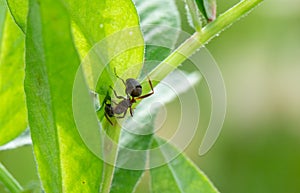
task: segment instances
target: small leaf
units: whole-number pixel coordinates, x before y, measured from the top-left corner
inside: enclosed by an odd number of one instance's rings
[[[209,22],[215,20],[216,18],[216,0],[196,0],[196,2],[200,11],[203,13]]]
[[[34,0],[30,0],[29,7],[29,12],[26,31],[26,52],[25,89],[29,120],[34,152],[38,167],[39,175],[45,192],[99,192],[99,186],[102,175],[102,162],[87,149],[77,131],[73,116],[72,107],[72,93],[74,77],[80,62],[73,44],[70,27],[70,22],[69,17],[60,0],[44,0],[40,1]]]
[[[1,108],[0,113],[0,145],[5,144],[19,135],[26,129],[27,125],[27,115],[25,101],[25,96],[23,84],[24,78],[24,43],[25,39],[23,34],[13,20],[5,5],[1,5],[0,8],[0,55],[0,104]]]
[[[199,11],[197,6],[195,0],[186,0],[187,7],[186,5],[188,20],[189,24],[198,32],[200,32],[202,28],[203,22],[203,16],[201,12]]]
[[[161,61],[169,55],[174,48],[178,38],[179,34],[176,30],[181,30],[180,15],[177,9],[175,0],[153,0],[149,1],[141,0],[134,0],[138,13],[140,17],[141,24],[141,28],[143,32],[146,46],[145,59],[145,63],[143,67],[142,73],[139,77],[143,77],[146,75]]]
[[[216,0],[204,0],[204,5],[206,12],[206,16],[207,14],[208,21],[212,21],[216,19],[216,9],[217,5],[216,4]]]
[[[202,171],[199,170],[196,165],[191,162],[188,158],[181,153],[179,156],[164,165],[150,170],[151,180],[151,188],[153,192],[175,192],[202,193],[218,193],[218,191]],[[164,140],[160,138],[155,137],[152,144],[153,148],[158,147],[164,143],[164,148],[160,148],[160,159],[168,160],[168,158],[171,152],[179,152],[178,150],[169,144]],[[155,160],[159,159],[157,152],[155,155]],[[152,161],[150,153],[150,163]]]

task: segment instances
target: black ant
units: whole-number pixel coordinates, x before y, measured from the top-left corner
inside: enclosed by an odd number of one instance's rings
[[[136,102],[137,99],[142,99],[150,96],[155,93],[154,92],[151,80],[149,78],[148,81],[152,91],[149,93],[141,96],[142,92],[142,87],[140,83],[135,79],[131,78],[126,79],[126,81],[125,81],[117,75],[116,70],[117,69],[114,69],[116,77],[120,79],[124,84],[126,88],[125,91],[127,98],[118,95],[115,90],[111,87],[110,87],[113,91],[116,98],[121,99],[122,99],[122,101],[118,103],[116,103],[112,101],[110,101],[116,105],[114,108],[111,104],[106,103],[108,101],[105,101],[105,112],[105,116],[112,126],[113,124],[109,118],[110,117],[114,117],[116,113],[117,114],[124,114],[121,116],[116,117],[119,118],[124,118],[127,112],[128,108],[130,109],[130,113],[133,117],[132,104]]]

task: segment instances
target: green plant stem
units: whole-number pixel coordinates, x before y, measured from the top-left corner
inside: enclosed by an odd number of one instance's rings
[[[264,0],[244,0],[237,4],[233,7],[221,15],[215,20],[204,27],[201,32],[196,32],[173,52],[163,61],[154,69],[148,74],[150,78],[159,81],[166,77],[168,74],[176,68],[196,51],[204,45],[208,43],[210,40],[223,31],[233,23],[243,16],[251,11],[251,10]]]
[[[20,185],[7,170],[2,164],[1,162],[0,164],[0,182],[2,182],[8,190],[12,193],[19,193],[23,191],[23,189]]]

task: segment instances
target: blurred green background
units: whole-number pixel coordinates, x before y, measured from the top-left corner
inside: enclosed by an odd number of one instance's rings
[[[204,110],[201,109],[201,129],[185,152],[208,176],[222,193],[294,193],[300,191],[300,52],[300,1],[292,0],[274,0],[266,1],[246,17],[237,22],[219,36],[210,42],[207,47],[221,68],[226,85],[228,106],[226,118],[222,132],[217,142],[207,154],[201,157],[198,154],[198,148],[209,119],[209,106],[210,102],[206,84],[201,82],[200,87],[204,95],[199,99]],[[0,160],[15,177],[24,185],[37,179],[36,168],[32,154],[31,147],[23,147],[15,150],[0,152]],[[218,1],[218,14],[223,12],[239,1],[228,0],[226,1]],[[183,21],[184,30],[192,32],[191,28]],[[178,0],[178,6],[183,4]],[[167,107],[172,109],[172,103]],[[0,186],[0,193],[4,190]]]
[[[207,47],[220,66],[226,86],[228,106],[226,118],[222,132],[217,142],[208,154],[200,158],[196,153],[200,143],[201,137],[195,139],[187,151],[189,155],[210,178],[222,193],[264,193],[268,192],[277,193],[294,193],[300,191],[300,58],[300,1],[290,0],[273,0],[266,1],[246,17],[237,22],[219,36],[210,42]],[[239,1],[218,1],[218,7],[219,13],[224,11]],[[202,99],[203,105],[207,100]],[[203,112],[204,116],[209,113]]]

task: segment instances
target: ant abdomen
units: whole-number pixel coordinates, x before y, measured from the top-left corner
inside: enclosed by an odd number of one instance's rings
[[[139,82],[136,79],[130,78],[126,80],[126,85],[125,83],[126,88],[125,93],[126,93],[133,97],[137,97],[141,95],[142,93],[142,87]]]

